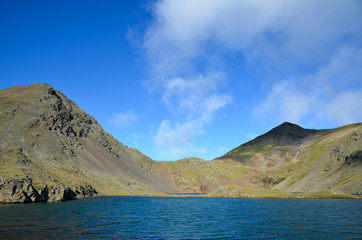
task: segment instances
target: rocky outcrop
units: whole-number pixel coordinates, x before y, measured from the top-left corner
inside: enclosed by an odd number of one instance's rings
[[[48,190],[46,185],[41,189],[38,190],[33,187],[32,183],[32,179],[28,178],[29,179],[24,179],[20,180],[14,179],[4,181],[0,186],[0,202],[5,203],[21,203],[40,202],[44,202],[48,200]]]
[[[31,178],[24,178],[20,180],[16,179],[12,179],[3,181],[0,185],[0,203],[28,203],[37,202],[58,201],[62,201],[71,200],[79,198],[89,197],[93,196],[98,193],[91,185],[79,186],[72,188],[65,186],[53,187],[49,187],[46,185],[44,185],[40,188],[34,188]]]
[[[90,185],[86,184],[85,186],[78,186],[73,188],[67,187],[61,186],[63,187],[57,187],[51,188],[49,192],[48,191],[48,196],[50,201],[60,201],[73,200],[79,198],[91,197],[97,194],[97,191]]]
[[[271,184],[273,185],[277,184],[281,182],[285,179],[283,176],[266,176],[262,178],[263,183],[267,184]]]

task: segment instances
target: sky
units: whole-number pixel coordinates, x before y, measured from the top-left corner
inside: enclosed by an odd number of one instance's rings
[[[287,121],[307,128],[318,129],[333,128],[362,121],[362,0],[273,0],[206,0],[86,1],[27,1],[0,0],[0,89],[18,85],[41,83],[47,83],[63,93],[80,107],[96,119],[101,126],[123,144],[136,149],[156,160],[175,160],[187,157],[198,157],[211,160]]]

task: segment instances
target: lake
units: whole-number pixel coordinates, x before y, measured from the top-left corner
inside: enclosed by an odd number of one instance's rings
[[[160,197],[98,197],[86,199],[55,203],[0,205],[0,239],[45,239],[49,238],[64,239],[362,239],[362,199],[339,200],[335,199],[245,199],[210,198],[200,198],[186,197],[182,198]]]

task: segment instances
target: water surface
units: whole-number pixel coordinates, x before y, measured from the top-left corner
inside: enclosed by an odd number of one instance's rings
[[[25,204],[17,205],[0,205],[0,239],[42,239],[46,238],[67,239],[362,239],[362,200],[285,199],[235,199],[197,198],[187,197],[183,198],[135,197],[99,197],[86,199],[56,203]]]

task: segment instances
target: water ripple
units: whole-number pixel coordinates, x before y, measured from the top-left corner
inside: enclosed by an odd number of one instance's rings
[[[58,203],[15,205],[6,205],[0,206],[0,239],[47,239],[51,238],[74,239],[323,239],[362,239],[362,200],[306,200],[284,199],[227,199],[205,198],[169,198],[147,197],[99,197],[95,198]]]

